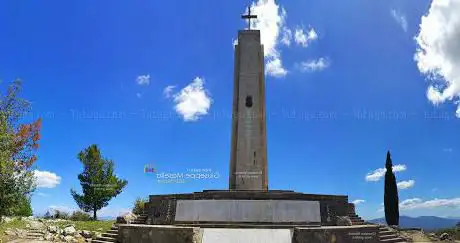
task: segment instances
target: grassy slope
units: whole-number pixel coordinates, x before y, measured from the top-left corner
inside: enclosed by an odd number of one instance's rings
[[[106,221],[74,221],[50,222],[46,222],[46,225],[54,225],[58,226],[62,229],[66,225],[70,224],[74,224],[77,230],[83,230],[94,231],[105,232],[110,229],[115,222],[114,220],[110,220]],[[0,223],[0,240],[4,240],[2,241],[5,242],[12,239],[13,237],[4,235],[4,231],[9,228],[11,229],[18,228],[22,229],[26,228],[27,222],[24,220],[14,220],[7,223]]]

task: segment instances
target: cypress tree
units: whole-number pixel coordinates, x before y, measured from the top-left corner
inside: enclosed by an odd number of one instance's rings
[[[385,218],[388,225],[399,225],[399,204],[398,193],[395,175],[392,170],[392,162],[390,152],[387,152],[386,165],[385,181],[384,192],[384,200]]]

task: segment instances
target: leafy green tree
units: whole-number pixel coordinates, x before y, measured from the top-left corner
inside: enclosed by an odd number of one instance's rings
[[[114,174],[114,161],[103,158],[97,145],[92,145],[79,153],[78,157],[84,167],[84,171],[78,175],[82,189],[82,194],[78,194],[75,190],[71,189],[71,194],[82,211],[87,212],[93,212],[93,219],[97,220],[97,211],[106,206],[111,199],[121,193],[123,189],[127,184],[128,181],[117,178]]]
[[[398,192],[395,175],[392,170],[392,162],[390,152],[387,152],[386,165],[385,181],[384,192],[384,202],[385,218],[388,225],[399,225],[399,205]]]
[[[30,110],[30,105],[28,101],[19,97],[18,96],[21,90],[21,80],[15,80],[9,87],[4,95],[0,95],[0,217],[6,215],[10,215],[14,214],[17,206],[26,198],[30,198],[31,193],[35,190],[35,178],[32,166],[37,159],[35,154],[39,146],[41,123],[41,118],[31,123],[23,123],[25,117]]]
[[[30,197],[26,196],[23,196],[20,200],[18,206],[17,204],[14,208],[14,214],[12,215],[19,216],[23,216],[25,217],[32,216],[33,213],[31,205],[31,201]]]
[[[145,207],[145,203],[149,201],[146,199],[141,198],[137,198],[134,203],[134,208],[133,206],[132,213],[135,214],[142,214],[144,211]]]

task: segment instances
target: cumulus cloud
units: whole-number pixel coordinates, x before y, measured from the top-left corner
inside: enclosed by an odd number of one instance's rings
[[[379,181],[384,175],[386,171],[386,168],[380,168],[368,173],[365,177],[366,181]],[[407,168],[407,166],[403,164],[398,164],[400,165],[394,165],[392,168],[393,172],[401,172],[406,170]]]
[[[56,174],[51,172],[45,171],[34,170],[34,175],[36,180],[36,184],[37,188],[55,188],[59,183],[60,185],[61,177]]]
[[[399,208],[402,210],[423,209],[428,209],[444,207],[453,208],[460,208],[460,198],[444,199],[437,199],[437,198],[430,200],[425,201],[419,198],[410,198],[412,199],[407,199],[401,202],[400,201]]]
[[[276,58],[269,60],[266,65],[265,70],[266,73],[269,74],[274,77],[282,77],[286,75],[287,74],[287,70],[285,69],[284,68],[281,62],[281,59],[279,58]]]
[[[398,189],[405,190],[403,189],[408,189],[414,186],[415,182],[414,180],[408,180],[406,181],[401,181],[397,183],[397,184]]]
[[[300,45],[307,48],[310,43],[318,38],[318,36],[315,30],[312,27],[306,34],[304,31],[301,27],[297,27],[295,30],[294,37],[295,42]]]
[[[447,102],[453,102],[457,107],[456,112],[456,116],[460,118],[460,104],[459,100],[460,96],[460,1],[456,0],[433,0],[427,14],[423,16],[422,15],[419,32],[415,38],[417,44],[417,48],[414,57],[418,67],[419,71],[427,76],[430,82],[426,93],[428,100],[435,105]]]
[[[148,74],[146,75],[139,75],[136,79],[136,83],[139,85],[149,85],[150,83],[150,75]]]
[[[322,57],[320,58],[315,60],[311,60],[299,63],[297,66],[302,72],[312,72],[321,71],[329,67],[330,65],[330,61],[328,61],[328,59]]]
[[[351,202],[356,205],[361,204],[367,201],[363,200],[364,199],[358,199]]]
[[[173,99],[175,103],[175,109],[177,113],[181,115],[184,121],[196,121],[202,116],[207,114],[212,104],[212,100],[208,91],[204,88],[205,80],[197,76],[192,82],[177,93],[173,95]]]
[[[177,86],[171,85],[169,85],[165,87],[163,91],[163,95],[167,98],[170,98],[172,95],[172,93],[176,87]]]
[[[285,27],[283,27],[283,34],[280,41],[281,43],[287,46],[291,46],[290,45],[292,37],[292,32],[289,28]]]
[[[407,32],[408,25],[406,16],[398,10],[394,9],[391,10],[391,15],[395,21],[399,24],[404,31]]]

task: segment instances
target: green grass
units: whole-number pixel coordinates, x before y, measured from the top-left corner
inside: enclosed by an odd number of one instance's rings
[[[110,229],[115,222],[114,220],[100,221],[72,221],[68,220],[70,221],[55,222],[46,224],[59,226],[61,228],[69,224],[73,224],[77,230],[81,230],[96,231],[105,232]]]
[[[7,229],[20,228],[22,229],[26,227],[26,222],[27,221],[14,219],[14,220],[11,221],[7,223],[0,223],[0,240],[5,241],[10,240],[11,238],[11,236],[6,236],[3,232]]]

